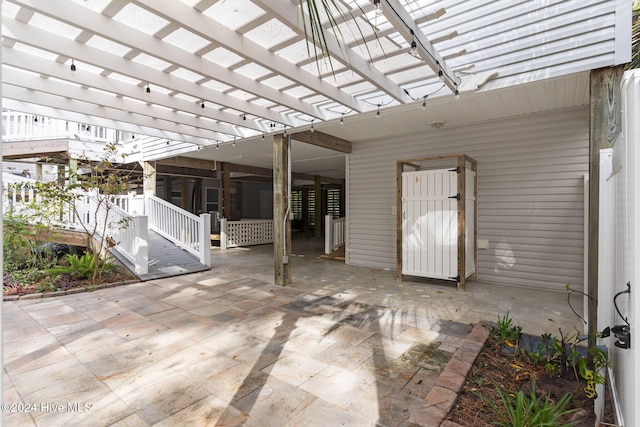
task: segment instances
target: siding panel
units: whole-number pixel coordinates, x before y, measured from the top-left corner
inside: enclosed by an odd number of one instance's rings
[[[511,285],[560,290],[569,282],[574,289],[583,289],[583,175],[588,172],[588,112],[586,107],[539,114],[400,137],[356,142],[349,158],[348,176],[349,194],[349,263],[355,265],[396,269],[396,216],[392,214],[396,201],[396,160],[460,153],[464,153],[478,160],[478,238],[490,240],[490,250],[479,250],[478,280]]]

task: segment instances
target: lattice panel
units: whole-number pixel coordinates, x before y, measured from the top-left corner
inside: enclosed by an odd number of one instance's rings
[[[269,243],[273,243],[273,220],[256,220],[254,221],[236,221],[227,223],[227,247],[253,245]]]

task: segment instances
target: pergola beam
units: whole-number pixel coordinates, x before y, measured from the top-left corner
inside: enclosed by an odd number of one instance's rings
[[[402,103],[411,101],[400,87],[383,73],[378,70],[374,67],[359,53],[339,42],[335,36],[329,31],[324,31],[324,38],[328,50],[332,60],[338,60],[343,64],[347,64],[352,71],[394,99]],[[297,33],[303,34],[305,25],[301,19],[307,19],[306,27],[309,28],[308,15],[301,16],[295,4],[290,0],[274,0],[264,1],[254,0],[262,8],[266,10],[272,15],[277,17]]]
[[[170,21],[180,24],[194,33],[235,53],[252,60],[263,67],[288,78],[347,107],[358,111],[362,111],[360,103],[353,97],[339,90],[334,86],[297,67],[292,67],[291,63],[238,33],[218,24],[209,18],[199,13],[195,12],[192,8],[181,2],[159,2],[155,0],[134,0],[133,3],[161,16]],[[310,116],[323,118],[319,111]],[[284,104],[277,99],[271,99],[275,103]]]
[[[352,154],[352,142],[317,131],[312,132],[310,131],[305,131],[303,132],[298,132],[292,135],[292,139],[302,142],[321,147],[326,148],[348,154]]]
[[[415,39],[417,46],[419,55],[434,72],[437,76],[440,68],[444,75],[444,82],[453,93],[457,90],[457,81],[454,73],[421,30],[398,0],[380,0],[383,13],[386,18],[405,39],[410,44]]]

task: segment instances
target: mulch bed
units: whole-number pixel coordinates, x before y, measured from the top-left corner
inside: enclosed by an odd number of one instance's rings
[[[574,416],[581,421],[578,426],[594,426],[596,418],[593,412],[593,400],[586,396],[584,380],[576,380],[574,372],[568,372],[564,375],[547,373],[542,366],[532,365],[525,356],[504,353],[502,342],[493,337],[489,337],[473,365],[453,407],[446,419],[464,426],[490,427],[495,426],[498,420],[495,414],[479,395],[499,405],[500,398],[496,390],[497,386],[510,393],[517,393],[520,389],[529,397],[533,381],[538,394],[548,394],[553,401],[557,401],[564,393],[569,392],[573,394],[568,407],[580,409]],[[610,400],[605,398],[605,413],[603,421],[612,425],[614,420]]]
[[[3,287],[3,296],[7,299],[12,299],[16,297],[35,296],[54,296],[74,293],[87,291],[137,282],[140,280],[133,276],[120,273],[116,271],[104,273],[100,280],[93,282],[90,280],[82,280],[76,279],[65,282],[64,288],[56,289],[48,289],[42,290],[41,284],[35,284],[12,287]]]

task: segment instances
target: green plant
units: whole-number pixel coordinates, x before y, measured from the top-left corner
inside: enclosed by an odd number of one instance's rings
[[[530,396],[526,396],[523,391],[518,391],[515,395],[511,395],[496,386],[496,390],[500,399],[498,403],[494,402],[482,395],[478,394],[479,396],[499,418],[496,425],[506,427],[538,427],[542,426],[549,427],[571,427],[577,425],[580,421],[566,422],[562,421],[565,417],[577,411],[576,409],[566,409],[573,394],[567,393],[555,402],[547,395],[543,397],[538,397],[536,393],[534,384],[531,390]]]
[[[113,236],[115,231],[125,228],[129,225],[129,219],[115,220],[113,214],[115,197],[127,191],[131,184],[138,183],[139,177],[135,176],[133,169],[118,168],[114,159],[127,157],[127,153],[121,153],[115,143],[108,143],[103,147],[102,158],[98,161],[92,160],[85,155],[75,160],[69,171],[68,179],[64,182],[53,181],[47,182],[38,182],[34,185],[39,198],[34,199],[31,211],[38,213],[36,221],[45,226],[53,228],[68,214],[73,218],[84,218],[87,213],[78,201],[88,197],[91,201],[89,206],[91,218],[102,218],[102,221],[77,221],[77,225],[87,234],[86,250],[94,259],[100,259],[106,249],[116,243]],[[92,262],[77,264],[77,271],[74,277],[91,279],[92,283],[98,282],[109,264],[102,262]],[[74,271],[62,269],[52,271],[57,274],[67,274]],[[92,267],[91,275],[85,277],[87,271],[85,267]]]
[[[88,279],[93,277],[94,272],[98,269],[102,271],[114,269],[115,265],[101,260],[96,256],[88,252],[84,252],[82,256],[71,254],[66,255],[65,258],[68,261],[69,265],[59,265],[54,267],[49,270],[51,274],[58,276],[59,275],[70,275],[77,279]]]
[[[535,364],[552,364],[562,355],[562,349],[557,338],[552,337],[550,333],[542,333],[540,341],[538,341],[536,349],[533,350],[523,349],[525,355]]]
[[[517,345],[521,335],[522,327],[514,324],[512,319],[509,316],[509,310],[504,316],[498,316],[498,320],[494,329],[494,334],[502,341],[508,344],[513,346]]]

